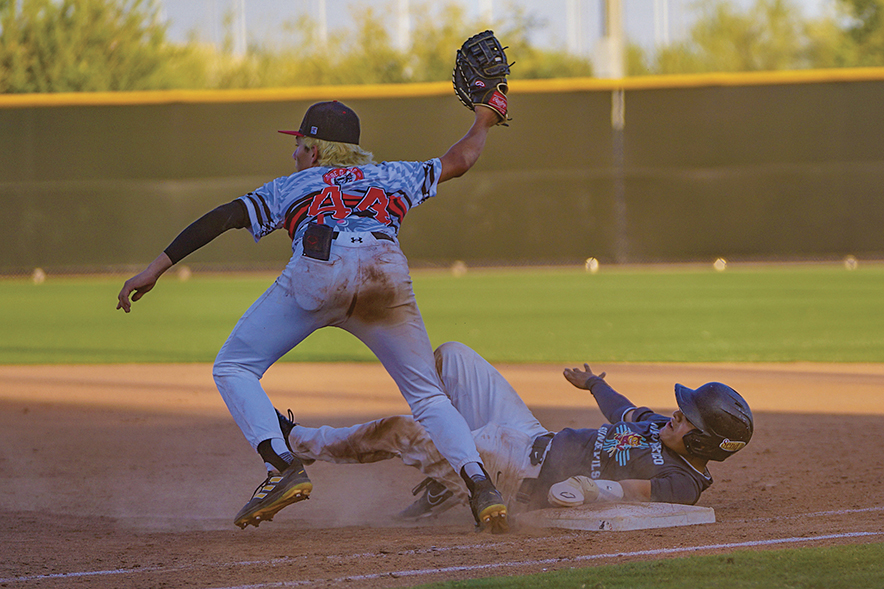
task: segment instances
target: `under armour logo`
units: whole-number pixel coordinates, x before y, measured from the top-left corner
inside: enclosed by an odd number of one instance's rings
[[[351,243],[361,243],[363,242],[363,238],[361,237],[351,237]]]

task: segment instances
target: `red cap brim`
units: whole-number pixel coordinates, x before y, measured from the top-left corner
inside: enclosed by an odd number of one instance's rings
[[[277,131],[280,133],[298,136],[300,137],[304,137],[304,136],[300,131],[282,130]]]

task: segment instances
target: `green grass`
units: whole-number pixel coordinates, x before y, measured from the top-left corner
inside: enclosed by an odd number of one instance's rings
[[[522,269],[471,271],[459,279],[446,272],[414,271],[413,276],[418,300],[434,346],[449,340],[463,341],[494,362],[754,362],[884,362],[884,266],[864,265],[852,272],[837,265],[737,267],[720,273],[708,268],[605,269],[595,275],[576,269]],[[39,286],[25,280],[0,280],[0,364],[24,363],[211,362],[239,317],[275,278],[267,275],[240,277],[198,274],[185,283],[169,274],[128,315],[115,310],[116,296],[126,277],[52,278]],[[374,361],[374,357],[359,341],[341,330],[324,328],[284,358],[288,361]]]
[[[450,589],[459,588],[480,589],[679,589],[692,588],[715,589],[879,589],[884,586],[884,543],[850,546],[759,551],[742,551],[725,555],[701,556],[582,568],[516,577],[502,577],[421,585],[418,589]]]

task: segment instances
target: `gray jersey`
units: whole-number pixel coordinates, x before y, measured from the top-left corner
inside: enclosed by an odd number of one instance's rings
[[[602,378],[593,378],[591,390],[606,418],[613,421],[598,428],[564,429],[556,434],[544,461],[536,490],[545,498],[549,486],[573,476],[582,475],[590,478],[616,481],[630,479],[649,480],[651,484],[651,501],[685,504],[695,504],[704,490],[714,482],[707,469],[701,472],[688,463],[683,457],[667,448],[660,442],[659,430],[669,421],[669,417],[658,414],[645,407],[637,408],[625,397],[614,390]],[[629,421],[622,421],[622,417],[631,409],[635,409]]]

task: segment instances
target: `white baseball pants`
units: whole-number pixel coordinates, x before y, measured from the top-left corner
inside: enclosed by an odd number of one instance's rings
[[[440,346],[435,352],[437,368],[451,402],[469,425],[486,468],[507,503],[512,507],[521,482],[524,478],[537,478],[540,465],[531,465],[529,456],[534,439],[549,432],[537,420],[512,387],[497,370],[470,348],[458,342],[450,342]],[[466,487],[461,479],[442,457],[424,428],[410,416],[394,416],[344,428],[295,426],[289,438],[294,452],[303,459],[342,463],[367,463],[396,457],[445,485],[462,500],[469,498]]]
[[[481,462],[469,426],[443,391],[441,382],[435,368],[433,351],[414,296],[406,258],[395,242],[375,239],[371,233],[342,232],[333,243],[330,260],[322,261],[302,256],[300,243],[282,274],[244,314],[217,355],[213,371],[215,382],[235,421],[254,449],[262,440],[282,438],[274,407],[259,381],[270,366],[317,329],[328,326],[338,327],[352,333],[372,350],[396,383],[417,421],[426,428],[435,445],[457,473],[468,462]]]

